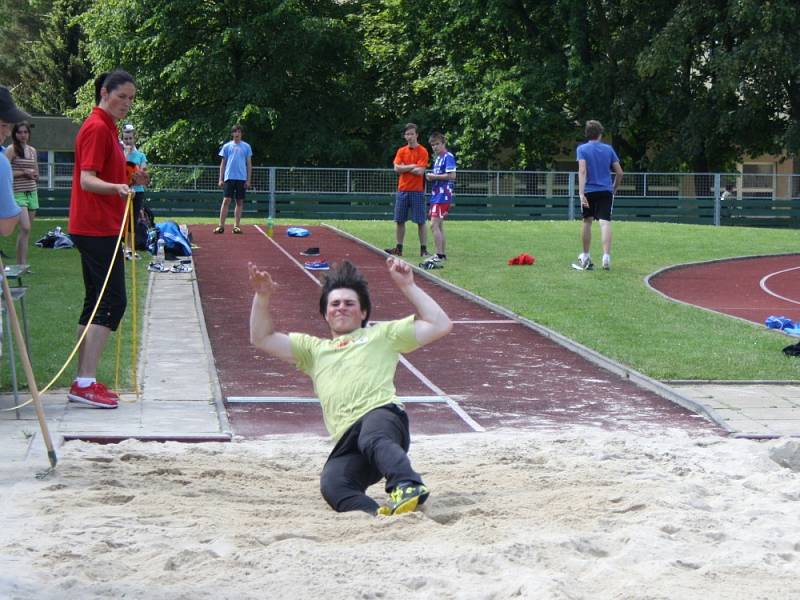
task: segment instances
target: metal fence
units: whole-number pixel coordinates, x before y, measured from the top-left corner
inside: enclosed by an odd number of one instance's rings
[[[800,207],[800,175],[732,173],[626,173],[615,200],[615,214],[653,216],[645,209],[649,206],[661,207],[660,213],[666,221],[685,212],[691,206],[697,214],[692,222],[712,222],[719,225],[734,213],[747,216],[748,212],[779,209],[794,220]],[[347,202],[348,197],[361,206],[371,198],[378,202],[390,202],[396,188],[397,176],[391,169],[254,167],[250,196],[262,205],[261,211],[276,217],[276,206],[290,198],[318,202]],[[550,217],[573,218],[580,215],[577,172],[486,171],[459,170],[456,186],[455,206],[475,205],[474,218],[490,218],[503,212],[486,211],[487,207],[516,209],[522,206],[545,206]],[[150,165],[151,183],[147,193],[175,197],[175,193],[205,193],[218,193],[219,166],[203,165]],[[50,190],[68,190],[71,185],[73,165],[66,163],[40,164],[40,182]],[[538,213],[521,211],[510,218],[535,218]]]

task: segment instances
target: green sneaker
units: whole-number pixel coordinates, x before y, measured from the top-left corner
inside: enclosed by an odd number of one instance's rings
[[[377,512],[378,515],[387,516],[401,514],[414,511],[419,506],[423,504],[427,499],[429,495],[429,489],[423,484],[407,484],[396,487],[390,494],[389,499],[386,505],[380,507]]]

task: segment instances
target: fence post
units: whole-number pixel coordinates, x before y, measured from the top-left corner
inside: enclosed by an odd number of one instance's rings
[[[719,172],[714,175],[714,226],[721,226],[721,178]]]
[[[574,177],[576,173],[570,171],[568,181],[568,220],[573,221],[575,218],[574,198],[575,188],[574,181]]]
[[[275,201],[276,179],[276,167],[269,167],[269,198],[268,219],[273,220],[275,219]]]

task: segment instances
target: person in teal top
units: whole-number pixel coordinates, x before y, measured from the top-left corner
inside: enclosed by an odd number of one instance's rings
[[[136,147],[136,130],[133,124],[128,123],[124,127],[122,133],[122,142],[127,164],[130,169],[134,172],[141,172],[147,175],[147,159],[145,154]],[[134,205],[133,209],[134,223],[145,222],[148,220],[143,213],[145,190],[145,186],[139,182],[131,186],[134,193]],[[133,249],[135,245],[134,241],[129,240],[127,234],[128,228],[126,228],[125,249],[125,258],[129,260],[140,259],[139,254]]]
[[[401,355],[437,340],[451,331],[452,323],[444,310],[415,283],[411,267],[399,258],[389,257],[386,263],[392,281],[413,306],[417,314],[368,327],[371,304],[366,280],[350,262],[344,261],[327,274],[320,298],[320,312],[330,328],[330,339],[299,333],[286,334],[275,331],[270,311],[271,298],[278,288],[267,271],[249,262],[249,280],[254,293],[250,322],[251,344],[273,356],[293,364],[311,377],[322,408],[325,425],[336,444],[321,473],[321,492],[328,504],[338,512],[361,510],[371,514],[388,515],[410,512],[426,501],[429,493],[419,474],[413,470],[407,454],[410,444],[408,416],[395,395],[394,376]],[[387,503],[381,506],[366,493],[366,488],[386,478]]]

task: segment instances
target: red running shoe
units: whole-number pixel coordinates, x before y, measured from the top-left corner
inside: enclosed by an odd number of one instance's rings
[[[116,400],[119,400],[119,395],[100,382],[96,382],[98,389],[104,394]]]
[[[68,393],[68,401],[85,404],[99,408],[105,408],[110,409],[117,408],[118,404],[116,399],[104,393],[105,385],[94,383],[86,387],[80,387],[74,381]]]

